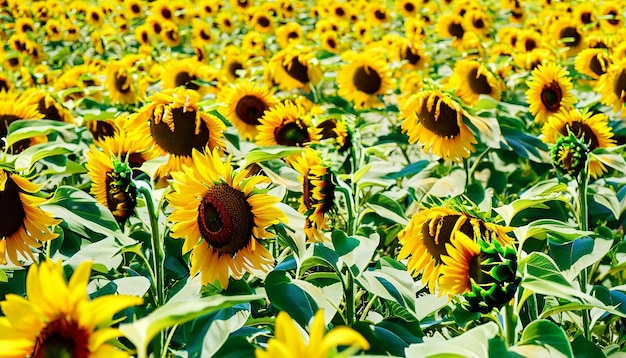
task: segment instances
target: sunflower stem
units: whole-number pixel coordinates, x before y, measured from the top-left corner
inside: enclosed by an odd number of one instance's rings
[[[518,317],[515,313],[514,306],[513,302],[505,305],[504,310],[505,308],[505,325],[507,342],[508,346],[514,346],[516,342],[517,338],[516,329]]]
[[[474,174],[478,166],[482,161],[485,155],[486,155],[490,152],[491,148],[492,147],[487,147],[487,149],[479,154],[479,155],[473,163],[472,165],[466,173],[467,174],[466,183],[466,187],[473,182],[473,180]]]
[[[355,313],[354,290],[354,281],[352,273],[349,267],[347,269],[345,293],[346,313],[346,325],[351,327],[354,323],[355,319]]]
[[[588,221],[587,186],[588,186],[588,161],[585,161],[583,168],[579,174],[578,182],[579,210],[579,219],[580,229],[587,232],[589,228]],[[591,342],[590,327],[590,314],[589,310],[581,310],[583,330],[584,337]],[[584,268],[579,275],[579,280],[580,288],[583,293],[586,293],[587,289],[588,273],[588,268]]]
[[[153,254],[152,257],[153,271],[155,272],[156,280],[155,284],[156,288],[155,306],[158,307],[164,303],[164,269],[163,265],[164,261],[164,253],[158,226],[158,214],[155,209],[151,191],[148,187],[142,185],[138,185],[138,192],[144,196],[150,220],[151,232],[151,242]],[[163,351],[165,337],[162,330],[153,342],[154,354],[157,357],[161,356],[161,352]]]

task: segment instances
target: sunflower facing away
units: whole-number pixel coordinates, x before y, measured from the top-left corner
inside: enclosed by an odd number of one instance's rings
[[[294,358],[298,357],[317,358],[324,358],[328,357],[331,350],[335,350],[339,346],[349,346],[350,352],[355,353],[359,350],[368,350],[370,347],[368,341],[358,332],[347,326],[335,326],[329,332],[325,333],[323,310],[319,309],[315,315],[309,329],[309,338],[307,343],[300,334],[298,328],[289,315],[284,311],[279,312],[276,319],[275,332],[275,337],[269,340],[265,349],[257,348],[255,352],[256,358]]]
[[[231,87],[227,87],[222,91],[223,101],[227,106],[224,115],[235,127],[244,139],[254,139],[258,133],[258,127],[260,124],[260,119],[266,111],[274,106],[276,102],[268,87],[263,84],[245,81],[242,81]]]
[[[328,229],[327,223],[328,219],[327,214],[332,210],[334,202],[335,188],[333,181],[333,174],[328,164],[324,164],[320,155],[317,151],[307,146],[300,156],[296,157],[291,162],[292,167],[300,174],[299,179],[303,187],[303,193],[299,200],[300,203],[298,211],[306,215],[305,227],[304,230],[309,240],[318,241],[322,241],[324,237],[321,233],[322,230]]]
[[[213,115],[201,112],[196,104],[200,96],[196,91],[180,88],[165,91],[150,96],[150,103],[143,107],[133,120],[134,130],[130,135],[141,140],[149,140],[154,147],[155,152],[161,155],[169,155],[168,162],[158,169],[156,177],[165,177],[170,170],[179,170],[182,163],[190,163],[193,149],[203,151],[208,145],[209,151],[217,147],[221,153],[225,147],[223,139],[224,123]]]
[[[98,150],[95,146],[91,146],[90,151],[87,153],[88,161],[86,165],[91,182],[91,193],[95,196],[96,200],[109,209],[119,224],[123,226],[133,213],[136,206],[136,188],[132,181],[132,171],[129,165],[125,162],[116,157],[113,153],[108,153]]]
[[[108,326],[114,314],[122,310],[142,303],[142,298],[122,295],[104,295],[89,301],[87,291],[92,263],[87,261],[82,263],[77,267],[68,283],[64,277],[61,262],[44,261],[40,264],[30,266],[26,281],[26,298],[13,294],[8,294],[5,301],[0,302],[0,306],[5,316],[0,318],[0,357],[17,358],[30,357],[34,358],[55,357],[90,358],[102,357],[113,358],[129,357],[128,353],[117,349],[112,342],[123,334],[119,330]]]
[[[17,253],[34,260],[30,247],[36,248],[40,247],[41,243],[56,238],[58,234],[53,233],[50,227],[58,224],[62,221],[54,219],[47,213],[41,210],[39,206],[44,203],[45,199],[37,197],[30,194],[39,192],[41,185],[34,184],[26,179],[0,168],[0,215],[2,222],[0,229],[0,264],[7,264],[7,255],[12,263],[19,264]]]
[[[595,91],[601,94],[601,103],[613,107],[614,112],[621,112],[623,116],[626,115],[626,58],[625,58],[609,66],[607,73],[600,77]]]
[[[356,108],[369,108],[383,105],[377,96],[383,95],[390,91],[392,87],[391,71],[387,63],[377,52],[369,51],[360,53],[346,53],[343,57],[349,62],[340,69],[337,73],[338,94],[344,98],[354,102]]]
[[[529,110],[535,117],[535,122],[541,124],[545,123],[551,115],[558,113],[562,111],[571,109],[576,101],[576,97],[572,93],[573,84],[571,80],[568,76],[568,71],[553,62],[549,62],[538,66],[532,73],[532,79],[526,82],[529,88],[526,92],[529,105]]]
[[[543,136],[542,140],[547,143],[556,143],[559,137],[564,136],[568,136],[570,132],[584,143],[590,152],[597,148],[607,148],[615,146],[616,142],[613,138],[613,133],[607,116],[601,113],[594,114],[585,109],[581,110],[575,109],[566,112],[557,114],[552,116],[542,129]],[[589,163],[589,173],[592,177],[596,178],[607,170],[600,161],[591,159]]]
[[[256,141],[259,146],[272,146],[276,145],[293,146],[304,146],[305,144],[317,142],[322,138],[318,129],[312,125],[310,117],[302,106],[291,101],[286,101],[277,104],[265,112],[261,118]]]
[[[419,92],[411,96],[404,104],[401,110],[404,120],[402,124],[403,132],[408,134],[410,143],[419,143],[426,152],[430,152],[445,159],[458,162],[467,157],[474,151],[474,146],[477,142],[471,130],[463,121],[464,111],[460,104],[449,95],[437,90]]]
[[[422,282],[428,285],[431,292],[435,292],[443,264],[442,255],[450,255],[448,244],[454,242],[459,233],[463,233],[475,241],[481,238],[489,242],[498,241],[504,245],[513,240],[506,234],[512,229],[477,218],[466,213],[443,206],[420,210],[409,223],[398,235],[399,242],[402,247],[398,256],[399,261],[408,258],[407,269],[415,276],[422,272]]]
[[[471,106],[477,103],[480,95],[487,95],[499,101],[505,86],[502,80],[495,75],[482,64],[474,60],[463,60],[456,63],[452,75],[449,80],[448,84],[449,88],[456,89],[456,93],[466,104]]]
[[[191,277],[199,273],[202,285],[219,283],[223,288],[227,288],[230,276],[238,281],[247,272],[268,272],[274,265],[272,254],[263,246],[259,240],[273,237],[271,233],[266,230],[268,226],[286,221],[286,215],[275,206],[280,200],[255,186],[270,183],[269,177],[261,176],[246,177],[247,171],[235,172],[229,161],[224,162],[216,150],[208,151],[204,154],[194,149],[193,154],[193,166],[184,165],[182,171],[172,172],[174,191],[167,195],[168,202],[174,209],[168,220],[172,222],[171,233],[172,238],[184,238],[183,253],[191,251]]]

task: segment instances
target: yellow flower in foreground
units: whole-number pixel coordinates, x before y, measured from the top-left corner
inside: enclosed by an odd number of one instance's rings
[[[26,298],[13,294],[8,294],[5,301],[0,302],[0,306],[5,316],[0,318],[0,357],[9,358],[37,357],[48,357],[94,358],[98,357],[115,358],[129,357],[127,353],[118,349],[108,342],[122,335],[118,329],[106,326],[114,314],[128,307],[141,304],[143,299],[139,297],[116,295],[105,295],[89,301],[87,292],[92,262],[83,262],[75,270],[68,284],[64,277],[61,262],[45,261],[38,265],[31,266],[26,279]]]
[[[276,321],[275,338],[270,339],[265,350],[259,348],[255,352],[256,358],[300,358],[304,357],[311,358],[324,358],[328,356],[328,352],[338,346],[350,346],[354,353],[355,349],[369,350],[369,344],[363,336],[351,328],[346,326],[339,326],[332,328],[325,336],[324,318],[323,311],[320,309],[315,315],[309,331],[309,338],[308,343],[297,333],[298,329],[288,314],[283,311],[278,314]]]

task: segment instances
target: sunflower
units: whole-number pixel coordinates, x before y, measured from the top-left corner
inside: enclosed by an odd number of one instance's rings
[[[564,54],[569,57],[575,55],[583,49],[585,45],[585,41],[584,34],[579,24],[574,20],[570,18],[566,18],[555,21],[555,22],[551,27],[551,34],[553,34],[555,43],[556,43],[557,47],[565,47],[568,49]]]
[[[610,65],[606,73],[599,78],[595,91],[601,94],[601,103],[609,106],[613,106],[613,110],[617,112],[621,111],[622,115],[626,115],[626,57],[611,65]]]
[[[134,31],[134,34],[135,38],[140,45],[146,46],[150,45],[150,36],[152,32],[151,27],[146,24],[142,24],[144,25],[137,26]]]
[[[62,30],[61,23],[59,20],[53,19],[51,19],[46,22],[45,28],[48,40],[54,42],[60,41],[63,39],[64,35]]]
[[[441,16],[438,20],[436,25],[436,29],[440,36],[444,38],[453,38],[456,40],[461,40],[465,34],[466,31],[464,23],[464,19],[460,15],[450,14],[446,14]]]
[[[578,53],[575,60],[575,68],[578,72],[588,76],[596,80],[606,73],[611,63],[611,59],[607,50],[600,48],[589,48]]]
[[[321,140],[327,139],[331,138],[334,139],[336,145],[340,150],[347,149],[347,146],[350,145],[350,134],[347,127],[346,123],[342,120],[334,118],[328,118],[320,123],[317,127],[320,131],[321,136]]]
[[[373,25],[384,25],[388,23],[390,18],[389,17],[388,11],[386,6],[382,4],[373,2],[368,5],[365,10],[365,18]]]
[[[329,228],[327,224],[328,219],[327,215],[333,209],[335,184],[333,178],[333,173],[330,169],[330,165],[323,162],[319,152],[307,146],[300,156],[290,159],[291,166],[300,174],[299,179],[302,185],[303,193],[299,200],[299,206],[298,211],[306,216],[305,226],[304,230],[308,239],[314,241],[323,241],[324,236],[320,232]]]
[[[233,46],[229,46],[224,49],[224,60],[221,67],[222,82],[227,83],[235,81],[243,76],[242,72],[246,71],[248,67],[248,61],[249,57],[248,54],[243,52],[239,49]]]
[[[111,61],[107,67],[105,85],[109,92],[109,97],[112,104],[136,104],[141,96],[137,92],[132,76],[122,62],[118,61]]]
[[[172,172],[174,191],[166,195],[168,202],[174,209],[168,220],[172,222],[171,233],[172,238],[184,238],[183,253],[191,251],[191,277],[199,273],[202,285],[218,283],[224,288],[228,287],[229,277],[240,280],[246,271],[257,271],[268,272],[275,262],[271,254],[258,240],[269,238],[273,235],[266,230],[268,226],[286,221],[286,215],[275,206],[280,200],[257,188],[258,184],[271,182],[264,176],[246,177],[248,171],[234,172],[229,160],[223,161],[219,153],[215,150],[202,153],[194,149],[192,155],[193,166],[184,165],[182,171]]]
[[[472,106],[478,102],[480,95],[486,95],[491,97],[498,101],[500,100],[502,92],[505,87],[503,81],[492,73],[486,66],[479,62],[474,60],[461,60],[456,63],[452,75],[449,80],[448,84],[449,88],[456,89],[456,93],[467,105]]]
[[[203,21],[197,20],[192,22],[192,38],[195,43],[204,45],[208,45],[212,43],[216,40],[216,36],[213,33],[209,25]]]
[[[94,144],[101,149],[104,153],[117,158],[125,162],[132,168],[138,168],[147,160],[153,159],[159,155],[144,139],[132,135],[134,121],[132,116],[122,115],[109,122],[110,127],[108,135],[94,136]],[[90,121],[89,123],[94,122],[98,121]],[[107,162],[106,165],[111,164]]]
[[[234,20],[234,15],[232,12],[228,11],[220,11],[217,15],[215,21],[220,31],[225,33],[229,33],[233,31],[235,27]]]
[[[422,283],[428,284],[430,291],[434,293],[443,265],[442,256],[451,254],[449,244],[455,242],[461,233],[476,241],[482,239],[488,242],[497,241],[505,245],[513,240],[506,234],[513,229],[485,221],[461,210],[455,210],[453,204],[449,207],[444,206],[425,209],[421,210],[411,218],[410,222],[398,235],[399,242],[402,246],[398,256],[399,261],[408,258],[407,265],[409,272],[416,276],[422,272]]]
[[[160,155],[169,155],[168,162],[157,170],[156,177],[167,177],[169,170],[180,170],[182,163],[190,163],[193,148],[202,152],[207,145],[210,150],[217,149],[220,153],[224,151],[225,145],[223,138],[223,132],[226,126],[217,117],[200,111],[197,104],[199,96],[195,91],[180,88],[167,90],[154,94],[149,98],[150,103],[143,107],[132,120],[131,128],[134,128],[131,135],[142,140],[149,140],[155,151]]]
[[[265,111],[264,115],[260,119],[260,124],[258,127],[258,134],[256,137],[256,143],[260,146],[272,146],[276,145],[293,146],[303,146],[310,143],[318,142],[321,138],[318,129],[312,126],[310,117],[302,106],[291,101],[286,101],[277,104],[273,107]]]
[[[604,2],[599,11],[598,17],[603,19],[600,22],[600,26],[603,31],[610,33],[614,33],[619,31],[623,29],[623,25],[622,18],[623,8],[615,2]]]
[[[596,5],[592,3],[579,3],[574,6],[574,17],[580,25],[586,26],[593,25],[596,21],[596,17],[595,13],[596,9]]]
[[[353,329],[347,326],[335,326],[325,335],[324,316],[323,310],[319,309],[315,315],[309,329],[309,338],[307,342],[300,334],[298,328],[294,323],[290,316],[286,312],[282,311],[276,316],[275,333],[275,337],[269,340],[265,349],[257,348],[255,352],[255,358],[299,357],[322,358],[330,356],[348,356],[350,355],[332,354],[338,346],[348,346],[350,352],[355,353],[359,350],[368,350],[370,346],[367,340],[359,333]]]
[[[271,33],[274,28],[274,19],[269,15],[265,12],[258,11],[253,14],[251,21],[251,24],[257,32],[265,34]]]
[[[441,293],[464,295],[467,301],[466,307],[473,312],[489,313],[495,308],[499,308],[513,298],[521,279],[517,277],[517,260],[516,251],[511,245],[503,246],[497,241],[486,243],[479,238],[478,241],[471,239],[463,232],[459,232],[456,236],[454,241],[446,244],[447,254],[441,256],[442,265],[440,278],[438,282]]]
[[[573,84],[568,76],[568,71],[552,61],[538,66],[532,73],[532,79],[526,82],[529,88],[526,92],[529,104],[529,110],[535,117],[535,123],[542,124],[552,115],[571,108],[576,101],[576,97],[572,93]]]
[[[402,125],[402,130],[409,135],[409,143],[419,142],[425,151],[433,153],[447,160],[459,162],[468,157],[474,150],[474,146],[477,142],[471,130],[464,122],[464,111],[460,104],[449,95],[437,90],[423,91],[413,95],[406,100],[401,110],[404,121]]]
[[[529,29],[522,29],[517,32],[514,45],[517,50],[523,53],[527,53],[532,51],[535,49],[544,47],[544,41],[541,34],[538,31]]]
[[[8,92],[0,92],[0,140],[7,136],[9,127],[14,121],[21,120],[42,119],[43,115],[37,110],[38,106],[24,99],[25,98],[20,98],[16,93]],[[31,139],[23,139],[11,145],[10,151],[14,153],[18,153],[29,147],[31,144]],[[0,145],[1,149],[5,149],[4,140]]]
[[[97,201],[109,209],[122,228],[129,218],[133,215],[137,202],[136,198],[137,194],[135,185],[132,181],[132,172],[128,164],[118,158],[112,153],[108,153],[98,150],[94,145],[90,149],[87,153],[88,162],[85,166],[91,181],[91,194],[93,194]]]
[[[49,91],[35,88],[31,88],[20,95],[20,101],[22,100],[28,104],[34,104],[37,106],[37,110],[44,118],[69,123],[75,123],[72,115],[70,111],[60,103],[60,101],[53,96]]]
[[[305,89],[312,85],[316,85],[321,79],[323,74],[319,63],[315,57],[315,51],[311,48],[291,45],[277,53],[273,56],[267,69],[270,73],[271,78],[278,83],[280,88],[286,90],[291,90],[301,88]]]
[[[33,19],[29,17],[22,17],[16,19],[13,28],[14,26],[14,31],[19,34],[24,34],[31,33],[35,31],[35,25]]]
[[[302,28],[300,24],[292,21],[280,26],[275,30],[276,40],[281,48],[287,48],[291,44],[296,44],[302,42],[303,38],[303,32]]]
[[[161,25],[162,25],[162,30],[160,33],[160,37],[166,45],[170,47],[174,47],[178,46],[181,42],[181,38],[178,26],[175,22],[171,21],[163,21]]]
[[[186,58],[178,60],[172,59],[166,62],[163,66],[163,72],[161,76],[163,89],[173,89],[179,87],[183,87],[187,89],[196,91],[201,95],[210,92],[217,92],[217,88],[203,84],[198,83],[197,81],[205,82],[212,82],[217,80],[217,72],[210,66],[200,62],[195,58]]]
[[[491,31],[491,20],[486,12],[480,9],[471,9],[464,15],[465,23],[468,29],[480,35],[485,36]]]
[[[407,20],[414,17],[418,13],[421,6],[422,2],[418,0],[394,0],[395,6]]]
[[[142,304],[143,298],[123,295],[104,295],[89,301],[87,292],[92,262],[83,262],[77,267],[68,283],[65,278],[61,262],[44,261],[38,265],[32,265],[27,275],[26,294],[27,298],[13,294],[7,294],[5,300],[0,305],[5,316],[0,318],[0,356],[8,358],[39,357],[114,357],[118,358],[129,357],[129,354],[116,348],[119,344],[114,343],[114,339],[123,335],[117,328],[109,327],[115,314],[126,308]]]
[[[402,68],[411,71],[420,70],[425,68],[428,58],[425,53],[423,47],[413,42],[407,41],[403,41],[400,46],[400,56],[399,56],[402,61],[407,61]]]
[[[383,104],[378,97],[387,94],[393,87],[391,71],[386,61],[378,52],[368,51],[359,53],[349,52],[344,53],[342,57],[349,62],[337,71],[338,95],[355,103],[355,107],[360,108],[369,108],[379,106]]]
[[[586,110],[571,109],[570,111],[559,113],[551,116],[547,123],[543,125],[542,132],[543,136],[542,140],[547,143],[555,143],[560,136],[567,136],[570,132],[575,136],[586,144],[590,152],[597,148],[607,148],[615,146],[616,142],[613,138],[613,133],[607,116],[601,113],[595,114]],[[600,161],[592,159],[589,163],[589,172],[592,177],[596,178],[600,176],[606,169]]]
[[[40,191],[41,185],[34,184],[26,179],[0,168],[0,213],[3,223],[0,227],[0,264],[7,264],[6,256],[15,264],[19,264],[17,253],[24,257],[28,257],[34,261],[34,257],[31,251],[30,247],[36,248],[40,247],[42,243],[56,238],[58,234],[52,232],[49,227],[59,224],[62,220],[56,220],[38,207],[46,201],[44,199],[31,195]]]
[[[11,80],[5,75],[1,73],[0,74],[0,92],[8,92],[13,89],[13,84]]]
[[[339,53],[341,52],[340,47],[338,36],[336,32],[332,31],[327,31],[321,35],[321,37],[320,41],[322,45],[322,48],[327,51],[333,53]]]
[[[276,102],[268,87],[263,84],[245,81],[241,81],[230,87],[225,88],[221,93],[223,97],[222,101],[227,105],[224,115],[235,127],[244,139],[254,139],[258,133],[258,127],[260,124],[260,118],[263,116],[264,112],[274,106]]]
[[[129,18],[136,18],[142,16],[142,15],[144,11],[144,4],[142,0],[123,0],[124,8],[124,14]]]

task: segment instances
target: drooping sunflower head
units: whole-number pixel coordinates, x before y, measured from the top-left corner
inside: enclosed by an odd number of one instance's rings
[[[106,86],[109,92],[109,97],[112,104],[135,104],[139,99],[139,97],[131,74],[125,66],[120,61],[113,61],[108,64],[106,74]]]
[[[43,118],[70,123],[75,123],[71,113],[59,100],[47,91],[41,90],[42,89],[31,88],[23,93],[20,97],[24,99],[25,102],[29,103],[36,104],[38,112],[42,114]]]
[[[403,105],[401,111],[403,119],[402,130],[409,135],[409,143],[419,143],[425,151],[439,156],[445,159],[458,162],[468,157],[474,150],[474,146],[477,142],[471,130],[464,122],[464,111],[461,105],[449,95],[438,90],[421,91],[409,97]]]
[[[336,146],[341,150],[346,150],[351,144],[351,134],[345,122],[342,120],[335,118],[330,118],[321,122],[317,127],[320,131],[321,138],[322,140],[331,138],[335,140]]]
[[[0,168],[0,217],[2,217],[2,224],[0,228],[0,264],[7,264],[7,255],[14,264],[19,264],[18,253],[22,256],[35,260],[30,247],[36,248],[40,247],[41,243],[55,238],[59,235],[52,232],[51,228],[61,222],[53,218],[38,206],[45,203],[44,199],[30,194],[36,193],[41,189],[40,185],[34,184],[26,179]]]
[[[318,142],[321,138],[321,136],[318,129],[312,125],[310,117],[301,105],[290,101],[286,101],[278,104],[267,110],[261,118],[256,139],[257,144],[261,146],[271,146],[275,145],[294,146],[303,146],[310,143]]]
[[[174,191],[167,195],[168,202],[174,209],[168,220],[173,223],[171,227],[171,236],[175,238],[184,238],[183,253],[191,251],[191,276],[200,273],[202,285],[220,283],[221,287],[227,288],[229,277],[240,280],[246,272],[255,271],[268,272],[275,262],[271,254],[259,241],[274,236],[266,230],[271,225],[286,221],[286,215],[275,206],[280,200],[267,194],[265,190],[257,188],[259,184],[271,182],[267,177],[259,175],[249,177],[247,171],[235,172],[229,161],[224,162],[218,152],[206,150],[204,154],[194,149],[192,156],[193,166],[183,166],[183,170],[172,173]]]
[[[21,120],[42,119],[44,115],[39,112],[36,104],[32,103],[25,98],[20,96],[16,93],[10,92],[0,92],[0,149],[5,149],[5,143],[2,139],[7,136],[9,127],[14,121]],[[12,144],[10,150],[11,152],[16,153],[22,152],[31,145],[31,139],[24,139]]]
[[[180,88],[168,90],[152,95],[149,99],[150,103],[143,107],[139,113],[133,118],[133,131],[130,135],[145,140],[149,138],[155,150],[161,155],[169,155],[168,163],[161,167],[157,173],[159,177],[168,175],[168,171],[180,169],[182,163],[190,162],[193,149],[204,151],[205,147],[223,152],[225,148],[225,144],[223,140],[224,123],[215,116],[201,111],[198,107],[197,103],[199,96],[196,91]]]
[[[517,258],[516,251],[512,245],[503,245],[498,241],[486,242],[481,239],[475,240],[460,232],[453,242],[447,244],[448,255],[442,256],[441,276],[438,283],[442,293],[446,293],[450,295],[459,294],[464,296],[466,301],[463,305],[471,312],[489,313],[495,308],[499,308],[511,300],[514,296],[521,279],[517,274]]]
[[[493,73],[483,64],[474,60],[464,60],[456,63],[453,73],[448,82],[448,87],[456,89],[456,94],[467,104],[471,106],[477,103],[480,95],[487,95],[499,101],[505,86],[502,80]]]
[[[445,264],[441,256],[451,256],[449,244],[454,242],[461,233],[475,241],[481,238],[489,242],[498,241],[503,244],[507,244],[513,240],[506,234],[513,229],[491,223],[462,211],[443,206],[421,210],[413,216],[410,222],[398,235],[399,242],[402,247],[397,258],[401,260],[408,258],[407,265],[409,272],[416,276],[421,273],[423,282],[428,285],[431,292],[435,291],[442,267]]]
[[[377,52],[372,50],[359,53],[346,53],[342,56],[348,61],[337,73],[338,94],[344,98],[354,102],[356,108],[368,108],[380,106],[382,103],[378,97],[387,94],[391,89],[393,85],[391,71],[385,59]]]
[[[590,48],[581,51],[576,57],[575,62],[575,69],[579,72],[588,76],[596,80],[606,73],[611,63],[611,57],[606,49],[598,48]]]
[[[265,111],[273,107],[277,103],[268,87],[261,83],[242,81],[230,87],[223,89],[221,94],[223,97],[222,101],[227,105],[224,115],[235,127],[244,139],[254,139],[258,133],[258,127],[260,124],[260,118],[264,115]]]
[[[307,146],[300,156],[293,158],[290,162],[291,166],[300,174],[299,178],[302,185],[303,193],[299,200],[300,204],[298,211],[307,216],[304,229],[308,239],[315,241],[322,241],[324,237],[320,231],[328,229],[328,215],[334,207],[334,192],[336,187],[332,171],[329,164],[323,162],[319,152]]]
[[[298,89],[298,88],[305,89],[312,85],[316,85],[321,79],[323,74],[319,62],[315,57],[315,53],[312,48],[305,47],[301,47],[297,45],[290,45],[273,56],[267,69],[271,72],[271,76],[281,89],[287,90]]]
[[[615,112],[620,112],[621,110],[622,115],[626,115],[626,58],[622,58],[621,60],[610,65],[606,73],[599,78],[595,91],[601,94],[601,103],[612,107]]]
[[[557,143],[560,137],[567,137],[571,134],[577,138],[586,146],[588,151],[592,151],[597,148],[607,148],[615,146],[612,129],[609,125],[608,117],[601,113],[594,113],[587,110],[572,109],[572,110],[552,116],[542,129],[543,136],[542,140],[547,143]],[[570,166],[577,170],[582,169],[577,167],[575,161],[585,159],[578,154],[581,150],[577,145],[566,141],[555,147],[553,153],[560,162],[564,162],[565,167]],[[604,166],[600,161],[591,159],[589,163],[589,172],[594,178],[599,176],[606,171]]]
[[[88,299],[87,290],[92,264],[89,260],[81,263],[75,270],[69,282],[65,279],[61,262],[44,261],[38,265],[30,266],[26,280],[26,298],[13,294],[8,294],[5,301],[0,302],[0,306],[5,316],[0,318],[0,357],[63,357],[84,358],[100,356],[112,356],[122,358],[130,357],[129,353],[118,349],[119,344],[112,341],[123,334],[116,328],[108,327],[115,314],[123,309],[143,303],[141,297],[121,295],[105,295],[92,300]]]
[[[571,109],[576,101],[576,98],[572,92],[573,85],[571,80],[568,76],[568,70],[550,61],[549,63],[540,65],[532,72],[532,78],[527,83],[529,89],[525,92],[530,106],[529,110],[535,117],[535,122],[541,124],[545,123],[551,115],[567,110]]]

